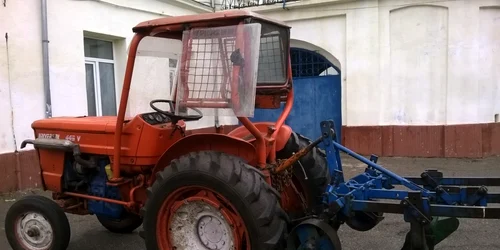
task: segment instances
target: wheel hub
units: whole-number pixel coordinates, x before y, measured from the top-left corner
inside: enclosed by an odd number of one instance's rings
[[[37,228],[32,228],[27,231],[27,235],[30,237],[36,237],[40,235],[40,230]]]
[[[225,227],[222,223],[220,219],[211,215],[205,215],[199,219],[198,224],[198,236],[205,247],[212,249],[223,249],[224,246],[229,240],[228,232]]]
[[[177,249],[199,249],[222,250],[234,249],[234,242],[231,227],[219,210],[202,201],[192,201],[184,204],[175,211],[170,224],[170,228],[172,244]]]
[[[21,216],[17,223],[16,230],[20,241],[26,249],[33,250],[43,250],[47,249],[51,246],[53,239],[53,231],[51,226],[47,219],[43,216],[37,213],[28,213]]]

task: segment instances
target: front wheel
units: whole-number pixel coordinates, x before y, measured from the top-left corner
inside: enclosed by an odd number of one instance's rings
[[[5,229],[7,238],[10,245],[14,250],[65,250],[69,244],[70,238],[70,226],[67,218],[63,210],[53,201],[43,196],[31,195],[23,198],[12,205],[6,215],[5,224]]]
[[[257,249],[261,250],[274,249],[282,243],[287,224],[287,218],[279,203],[279,194],[266,183],[258,170],[246,164],[240,159],[236,157],[217,152],[194,152],[171,162],[164,170],[158,173],[156,181],[148,191],[148,199],[143,210],[144,222],[144,232],[147,249],[175,249],[179,250],[196,249]]]

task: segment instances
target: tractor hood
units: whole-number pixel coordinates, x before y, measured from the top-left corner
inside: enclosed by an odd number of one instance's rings
[[[35,130],[66,131],[91,132],[114,132],[116,124],[117,117],[113,116],[91,117],[83,116],[81,117],[58,117],[38,120],[32,123],[32,128]]]

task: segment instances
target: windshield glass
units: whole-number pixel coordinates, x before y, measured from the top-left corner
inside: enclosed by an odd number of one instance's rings
[[[267,85],[282,84],[286,82],[286,65],[288,37],[288,30],[268,23],[255,23],[243,25],[243,38],[246,47],[245,51],[235,50],[235,38],[236,26],[196,29],[184,33],[184,43],[187,38],[186,33],[198,36],[194,40],[190,41],[191,49],[188,53],[187,64],[182,68],[181,61],[183,41],[169,38],[148,36],[143,38],[138,46],[127,107],[126,116],[131,117],[140,114],[154,111],[150,106],[151,100],[162,99],[173,100],[175,88],[179,80],[179,72],[185,72],[188,77],[183,81],[191,85],[190,94],[205,98],[204,102],[215,98],[229,103],[228,107],[218,107],[211,105],[203,105],[202,111],[205,116],[253,116],[255,85]],[[238,74],[242,81],[238,85],[237,98],[232,94],[229,86],[232,81],[233,67],[239,64],[232,59],[241,54],[246,61]],[[156,103],[155,106],[166,111],[171,111],[168,103]],[[180,88],[177,98],[189,98],[184,95],[184,86]],[[233,110],[235,101],[239,106],[237,111]],[[175,113],[180,114],[178,108]]]
[[[288,55],[288,35],[289,29],[262,22],[262,27],[260,41],[260,50],[259,57],[258,76],[257,85],[283,85],[286,81],[286,76],[287,72],[286,68]]]
[[[182,54],[182,41],[160,37],[144,37],[138,45],[127,105],[126,113],[126,117],[133,117],[137,115],[156,111],[150,107],[150,101],[159,99],[175,101],[174,96],[175,86],[177,85],[181,54]],[[194,122],[188,122],[186,126],[191,129],[213,126],[215,119],[221,124],[233,124],[238,121],[233,117],[221,117],[214,118],[214,114],[203,110],[203,118]],[[172,111],[168,103],[157,102],[153,105],[161,110],[169,112]]]
[[[257,80],[261,27],[258,23],[250,24],[203,28],[194,28],[183,32],[183,48],[186,48],[182,55],[176,94],[176,113],[185,115],[189,108],[197,108],[207,115],[234,116],[253,116],[255,101],[255,88]]]
[[[173,96],[171,93],[174,82],[179,56],[182,48],[182,42],[178,40],[154,37],[144,37],[139,44],[136,56],[126,113],[130,117],[142,113],[155,111],[149,106],[150,101],[157,99],[164,99],[171,100]],[[167,103],[155,103],[155,106],[166,111],[170,110]]]

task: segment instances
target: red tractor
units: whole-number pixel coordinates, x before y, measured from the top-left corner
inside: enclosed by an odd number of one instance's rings
[[[290,51],[290,26],[248,11],[234,10],[205,14],[162,18],[143,22],[133,28],[134,36],[130,45],[120,102],[117,116],[89,117],[61,117],[38,120],[33,123],[35,139],[23,141],[21,148],[32,143],[38,153],[44,190],[52,191],[52,200],[42,196],[28,196],[16,202],[7,213],[5,228],[9,242],[13,249],[67,249],[70,237],[70,227],[65,213],[85,215],[94,214],[105,228],[115,233],[130,233],[143,224],[142,236],[148,249],[274,249],[282,245],[284,237],[296,218],[302,218],[322,208],[322,195],[331,178],[323,152],[312,144],[310,140],[292,131],[284,122],[292,109],[293,97]],[[148,54],[148,46],[159,44],[165,39],[173,39],[182,43],[182,52],[177,65],[177,78],[172,100],[147,100],[152,110],[125,117],[129,100],[132,78],[146,77],[147,73],[133,75],[138,56]],[[236,117],[242,125],[228,133],[204,133],[186,130],[186,123],[216,114]],[[253,123],[248,117],[252,117],[254,108],[283,110],[277,121]],[[168,103],[169,109],[160,109],[158,103]],[[161,57],[160,52],[149,55]]]

